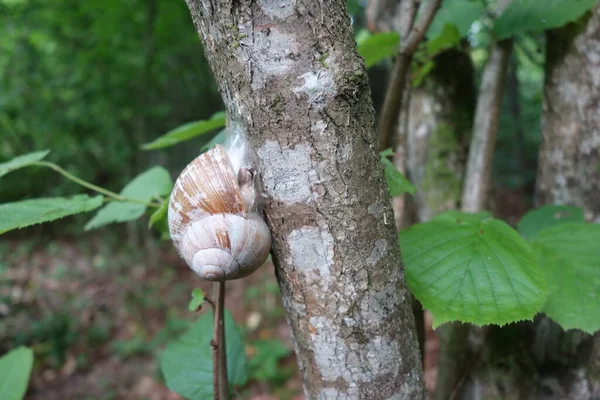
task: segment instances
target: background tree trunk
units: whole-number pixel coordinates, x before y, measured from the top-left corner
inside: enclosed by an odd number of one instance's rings
[[[577,23],[548,33],[547,44],[548,49],[542,131],[544,141],[540,151],[536,194],[539,205],[551,203],[581,206],[589,220],[600,221],[600,175],[598,171],[600,139],[600,57],[600,11],[597,6],[587,17]],[[479,360],[474,365],[463,397],[469,399],[501,398],[506,399],[591,400],[600,398],[600,332],[592,336],[576,330],[564,331],[556,323],[539,314],[533,323],[520,323],[501,328],[495,327],[487,330],[485,341],[479,349]]]
[[[364,63],[356,52],[345,1],[214,1],[186,0],[222,94],[233,125],[245,129],[257,150],[266,194],[269,198],[265,212],[272,230],[274,260],[307,397],[313,399],[355,398],[380,399],[423,398],[423,380],[409,297],[405,284],[393,217],[377,146],[373,107]]]
[[[547,32],[547,45],[546,82],[542,123],[542,132],[543,138],[538,166],[536,195],[538,203],[570,204],[584,208],[588,220],[600,222],[600,91],[600,10],[598,6],[593,11],[588,21],[584,20],[561,29]]]

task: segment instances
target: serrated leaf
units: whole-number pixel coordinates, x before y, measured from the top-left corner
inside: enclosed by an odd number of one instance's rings
[[[0,399],[5,400],[19,400],[23,399],[26,392],[34,360],[33,351],[29,348],[21,346],[11,351],[0,358]]]
[[[440,36],[446,24],[451,24],[457,27],[460,38],[465,37],[472,24],[481,16],[485,9],[484,5],[481,1],[459,0],[445,0],[435,16],[426,34],[427,38],[430,40]]]
[[[543,1],[537,0],[520,0],[511,2],[495,22],[494,31],[498,39],[505,39],[527,31],[536,32],[560,27],[581,17],[589,10],[597,4],[597,0],[547,0]]]
[[[25,167],[43,159],[51,151],[47,150],[29,153],[14,158],[9,161],[0,164],[0,177],[1,177],[17,169]]]
[[[478,325],[491,324],[500,325],[515,321],[530,319],[539,311],[546,298],[546,282],[534,253],[524,239],[504,222],[490,217],[485,217],[483,213],[475,214],[453,212],[446,215],[442,214],[428,222],[419,224],[400,232],[399,239],[406,268],[407,283],[411,291],[434,316],[434,327],[449,321],[471,322]]]
[[[567,223],[561,225],[549,227],[539,232],[532,240],[532,245],[535,250],[542,268],[549,283],[549,295],[542,311],[558,323],[565,329],[580,329],[588,333],[592,334],[600,329],[600,225],[580,223]]]
[[[155,166],[137,176],[123,188],[120,194],[126,198],[140,201],[145,203],[149,202],[154,198],[168,194],[171,190],[173,186],[172,180],[168,171],[162,167]],[[129,202],[111,202],[97,212],[97,213],[86,225],[84,229],[89,230],[98,228],[107,224],[131,221],[140,217],[145,213],[146,205]]]
[[[414,196],[416,189],[412,183],[403,175],[389,159],[388,160],[382,151],[381,156],[381,161],[384,166],[384,170],[387,184],[388,184],[389,192],[392,197],[403,195],[404,193],[408,193]]]
[[[397,53],[399,44],[399,37],[398,33],[392,32],[385,32],[371,35],[371,36],[363,40],[360,45],[357,46],[357,51],[364,58],[367,69],[369,68],[385,58],[395,55]]]
[[[191,296],[192,298],[188,306],[189,311],[193,312],[198,311],[199,307],[203,304],[204,300],[204,293],[201,289],[197,288],[192,291]]]
[[[91,211],[99,207],[103,204],[103,196],[90,197],[86,195],[78,195],[70,198],[45,198],[33,199],[10,203],[0,204],[0,234],[16,229],[27,227],[33,225],[51,221],[79,213]]]
[[[185,334],[175,341],[169,343],[160,358],[161,369],[169,389],[191,400],[208,400],[213,399],[212,358],[212,349],[210,344],[213,333],[213,313],[207,313],[200,317]],[[225,310],[225,327],[228,377],[230,385],[244,385],[247,379],[246,372],[244,347],[240,333],[230,313]]]
[[[430,56],[432,56],[441,51],[451,48],[460,43],[461,36],[455,24],[446,23],[443,27],[441,33],[437,36],[427,41],[427,51]]]
[[[165,148],[191,139],[195,137],[212,131],[216,129],[224,127],[226,123],[226,113],[222,111],[213,114],[210,119],[197,121],[184,124],[170,131],[153,141],[140,146],[145,150],[153,150]]]
[[[518,231],[525,237],[533,237],[538,233],[546,228],[557,225],[574,222],[585,222],[584,215],[582,209],[575,207],[559,205],[547,205],[540,208],[530,211],[521,218],[517,225]]]

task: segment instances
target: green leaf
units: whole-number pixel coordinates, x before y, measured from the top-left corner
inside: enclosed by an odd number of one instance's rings
[[[168,210],[170,199],[170,193],[166,198],[161,204],[161,206],[154,211],[150,217],[149,222],[149,228],[155,227],[154,228],[161,233],[161,239],[169,239],[170,235],[168,223]]]
[[[420,86],[423,80],[431,71],[435,65],[433,61],[429,59],[424,65],[419,68],[416,76],[413,80],[412,85],[413,83],[413,87],[417,87]]]
[[[216,129],[224,127],[226,123],[226,112],[221,111],[214,114],[210,119],[197,121],[184,124],[172,130],[153,141],[140,146],[145,150],[153,150],[165,148],[191,139],[195,137],[212,131]]]
[[[86,195],[78,195],[70,198],[42,198],[2,204],[0,206],[0,234],[16,229],[51,221],[79,213],[91,211],[101,206],[103,202],[103,196],[90,197]]]
[[[397,53],[399,44],[399,37],[398,33],[392,32],[386,32],[384,33],[380,33],[374,34],[362,41],[360,45],[357,46],[357,51],[364,58],[367,69],[369,68],[383,59],[394,55]]]
[[[435,16],[428,30],[426,35],[429,40],[436,38],[443,34],[443,31],[446,24],[454,25],[457,28],[460,38],[465,37],[472,24],[481,16],[485,9],[484,5],[481,1],[473,0],[445,0]]]
[[[200,317],[182,337],[168,344],[160,359],[161,369],[169,389],[191,400],[205,400],[213,399],[213,392],[212,349],[210,344],[213,333],[213,313],[207,313]],[[226,310],[225,315],[225,327],[228,377],[230,385],[243,385],[247,382],[244,347],[240,333],[230,313]]]
[[[365,40],[372,36],[372,35],[368,29],[364,28],[361,28],[355,35],[355,41],[357,45],[358,46],[362,44]]]
[[[173,184],[169,172],[162,167],[156,166],[140,174],[127,184],[120,193],[124,197],[146,203],[157,197],[166,195],[171,191]],[[146,205],[129,202],[111,202],[101,209],[98,212],[86,225],[84,229],[89,230],[98,228],[107,224],[131,221],[140,217],[145,213]]]
[[[414,196],[416,189],[412,183],[405,177],[387,157],[393,154],[392,149],[388,149],[381,152],[381,161],[384,166],[384,171],[390,194],[391,197],[399,196],[405,193],[408,193]]]
[[[494,31],[499,39],[505,39],[528,31],[537,32],[560,27],[581,17],[589,10],[597,4],[597,0],[520,0],[512,2],[497,19],[494,26]]]
[[[195,312],[199,310],[200,306],[203,304],[204,300],[204,293],[201,289],[197,288],[192,291],[191,297],[192,295],[192,299],[190,302],[188,306],[189,311]]]
[[[438,36],[431,39],[427,42],[427,51],[430,56],[434,55],[439,52],[446,49],[451,48],[460,43],[461,37],[456,25],[447,23],[443,27],[442,32]]]
[[[542,311],[558,323],[565,329],[579,329],[592,334],[600,329],[600,225],[580,223],[567,223],[559,225],[548,227],[537,234],[532,241],[532,245],[538,257],[542,269],[546,276],[549,283],[549,295]]]
[[[252,343],[250,349],[256,354],[248,360],[249,379],[266,382],[277,381],[286,376],[282,376],[282,370],[279,365],[279,361],[289,355],[291,351],[281,340],[272,339],[270,340],[257,340]]]
[[[5,400],[19,400],[23,399],[28,386],[29,379],[33,364],[33,351],[29,348],[21,346],[0,357],[0,399]]]
[[[399,239],[406,268],[407,283],[412,292],[434,316],[434,327],[447,322],[456,320],[480,325],[489,324],[502,324],[532,318],[540,309],[546,298],[546,282],[535,255],[527,243],[510,227],[502,221],[488,217],[484,213],[472,214],[454,212],[442,214],[429,222],[419,224],[400,232]]]
[[[574,222],[585,222],[583,211],[579,208],[575,207],[559,205],[547,205],[540,208],[530,211],[522,217],[516,227],[523,237],[533,237],[546,228],[557,225]]]
[[[43,159],[50,151],[48,149],[43,151],[33,152],[16,157],[7,162],[0,163],[0,177],[7,174],[12,171],[21,168],[28,166],[34,163]]]

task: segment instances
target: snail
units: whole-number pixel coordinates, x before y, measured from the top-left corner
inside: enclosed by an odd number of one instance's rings
[[[179,254],[186,262],[201,278],[211,281],[222,281],[243,278],[258,269],[265,261],[270,251],[271,239],[269,228],[260,215],[259,192],[255,170],[244,165],[249,157],[249,147],[244,138],[234,137],[228,148],[218,145],[199,156],[187,165],[175,182],[168,210],[168,220],[171,237]]]

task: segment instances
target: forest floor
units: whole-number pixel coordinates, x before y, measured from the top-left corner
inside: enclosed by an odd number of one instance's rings
[[[21,344],[32,346],[35,352],[34,370],[26,398],[34,400],[113,400],[173,400],[182,398],[166,389],[157,360],[167,342],[180,336],[198,315],[187,310],[191,291],[197,286],[210,293],[210,283],[201,282],[179,258],[170,242],[146,241],[146,245],[131,246],[112,232],[112,239],[106,232],[68,238],[36,239],[13,238],[0,240],[0,355]],[[239,398],[249,400],[304,399],[289,331],[272,264],[267,264],[249,278],[228,283],[226,303],[246,340],[246,352],[250,360],[257,351],[257,346],[266,346],[276,358],[263,363],[265,367],[242,388],[238,388]],[[431,316],[426,312],[425,377],[428,393],[433,393],[435,386],[438,340],[435,332],[431,328]],[[521,213],[522,204],[511,204],[510,196],[499,201],[506,209],[496,212],[512,222],[510,217]]]

